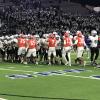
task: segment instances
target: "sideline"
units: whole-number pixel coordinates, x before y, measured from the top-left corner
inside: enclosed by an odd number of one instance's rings
[[[99,78],[95,78],[91,76],[88,77],[82,76],[70,75],[64,75],[62,76],[66,76],[78,78],[89,79],[100,80]]]
[[[10,71],[14,71],[17,72],[15,71],[20,72],[33,72],[35,71],[31,71],[19,70],[10,69],[6,68],[7,69],[3,68],[0,68],[0,70],[4,70],[8,71],[6,70]]]

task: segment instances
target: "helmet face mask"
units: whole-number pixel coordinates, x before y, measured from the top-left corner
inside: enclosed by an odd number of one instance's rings
[[[58,36],[57,34],[56,39],[59,40],[60,38],[59,34]]]

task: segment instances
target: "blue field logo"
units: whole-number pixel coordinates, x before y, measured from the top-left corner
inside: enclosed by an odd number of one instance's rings
[[[34,75],[41,76],[45,76],[58,75],[63,75],[64,73],[65,72],[57,71],[49,71],[47,72],[41,72],[33,73]]]
[[[91,79],[96,79],[100,80],[100,75],[94,75],[89,77],[93,78]]]
[[[64,70],[52,71],[40,72],[34,72],[33,75],[36,76],[52,76],[57,75],[55,76],[60,75],[65,75],[67,73],[78,73],[86,71],[85,69],[68,69]]]
[[[5,76],[11,79],[21,79],[26,78],[30,78],[34,77],[30,74],[14,74],[10,75],[7,75]]]
[[[62,76],[67,74],[68,73],[79,73],[84,72],[89,70],[81,69],[66,69],[64,70],[59,70],[49,71],[39,72],[35,72],[32,74],[11,74],[13,75],[9,74],[11,75],[6,75],[7,78],[14,79],[18,79],[31,78],[41,76],[57,76],[62,75]]]

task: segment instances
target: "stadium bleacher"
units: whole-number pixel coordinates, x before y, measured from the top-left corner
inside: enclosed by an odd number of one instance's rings
[[[7,0],[8,1],[0,0],[2,1],[0,4],[0,17],[2,21],[0,31],[0,33],[5,35],[6,34],[14,34],[18,32],[15,30],[22,30],[27,34],[32,32],[33,30],[35,33],[39,33],[41,31],[42,33],[46,33],[51,32],[55,30],[56,31],[62,31],[66,29],[69,29],[73,31],[73,32],[81,28],[81,30],[88,29],[89,31],[88,27],[91,28],[97,29],[98,30],[100,29],[99,26],[100,26],[99,23],[100,20],[98,16],[99,16],[99,14],[95,14],[95,12],[92,12],[90,11],[86,8],[80,4],[78,3],[74,3],[72,2],[68,3],[67,0],[61,0],[63,1],[57,0],[48,0],[50,1],[44,0]],[[94,16],[94,20],[93,22],[91,16]],[[85,20],[89,19],[88,20],[88,21]],[[96,27],[95,25],[96,23]],[[73,27],[74,26],[76,27]]]

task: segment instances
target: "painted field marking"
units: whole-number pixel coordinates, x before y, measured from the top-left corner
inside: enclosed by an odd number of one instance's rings
[[[0,98],[0,100],[6,100],[8,99]]]
[[[88,79],[100,80],[100,79],[89,76],[88,77],[84,76],[71,75],[64,74],[62,75],[58,75],[61,76],[73,77],[77,78]],[[16,70],[10,69],[0,68],[0,70],[4,70],[8,71],[6,70],[11,71],[17,72],[15,71],[20,72],[25,72],[38,73],[34,71],[30,71],[20,70]],[[32,76],[38,77],[38,75],[34,75]]]
[[[7,67],[11,69],[16,68],[14,67]]]
[[[17,72],[15,71],[20,72],[33,72],[35,71],[31,71],[19,70],[8,69],[7,67],[7,69],[3,68],[0,68],[0,70],[4,70],[13,71]]]
[[[63,75],[61,76],[66,76],[78,78],[89,79],[96,79],[97,81],[97,79],[89,76],[89,77],[84,76],[80,76],[72,75]],[[100,80],[99,78],[98,80]]]
[[[31,67],[29,66],[22,66],[25,67]]]

